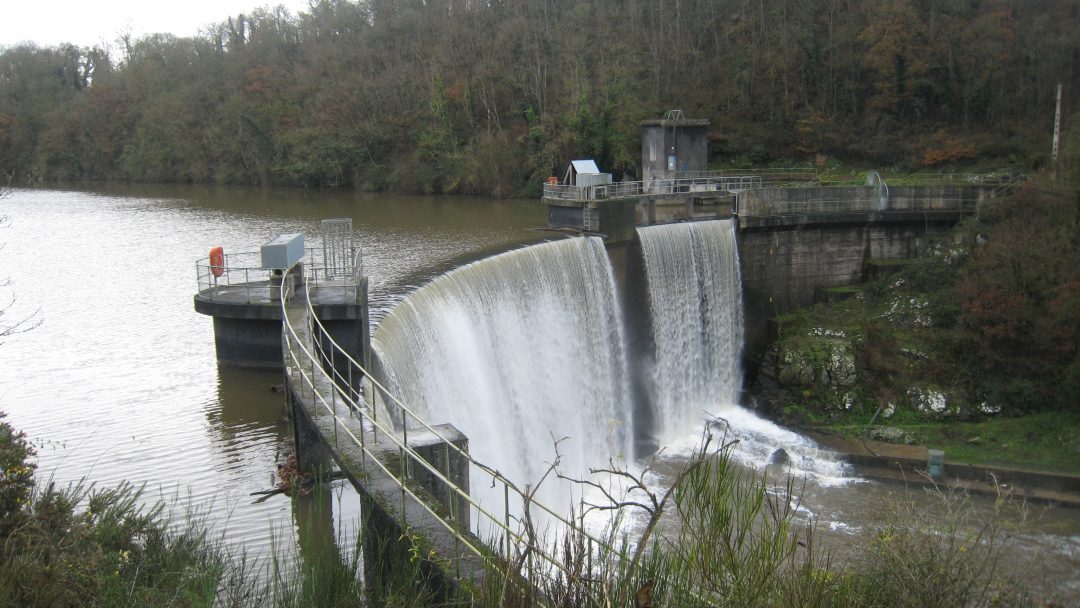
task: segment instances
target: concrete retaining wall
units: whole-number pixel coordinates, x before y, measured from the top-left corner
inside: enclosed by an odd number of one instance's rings
[[[814,304],[815,289],[850,285],[864,280],[870,259],[900,259],[914,257],[924,250],[928,240],[948,234],[960,217],[956,214],[927,216],[915,215],[856,214],[842,217],[803,216],[762,225],[741,221],[738,239],[743,285],[747,355],[752,357],[763,349],[768,338],[766,326],[768,319]]]

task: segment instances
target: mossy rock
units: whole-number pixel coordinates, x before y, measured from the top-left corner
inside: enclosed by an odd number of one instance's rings
[[[853,387],[857,380],[857,372],[854,351],[849,340],[830,337],[826,338],[813,337],[784,343],[779,346],[778,380],[781,385],[792,387]]]

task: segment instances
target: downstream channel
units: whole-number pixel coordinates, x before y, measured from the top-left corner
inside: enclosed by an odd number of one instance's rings
[[[7,215],[11,224],[0,231],[0,278],[9,277],[17,299],[8,313],[12,319],[35,315],[43,324],[0,345],[0,406],[14,426],[26,431],[38,450],[38,476],[64,484],[85,478],[105,487],[124,481],[145,485],[147,498],[169,501],[178,516],[199,512],[232,545],[261,556],[295,534],[295,517],[287,496],[258,501],[249,493],[270,487],[278,448],[287,431],[280,396],[269,389],[281,382],[280,373],[222,368],[215,361],[211,320],[192,311],[191,298],[196,288],[194,262],[216,244],[231,252],[250,251],[279,233],[301,231],[314,240],[321,218],[352,217],[370,283],[373,322],[408,323],[435,333],[443,322],[454,346],[464,345],[458,338],[520,323],[519,312],[546,295],[523,291],[506,310],[492,309],[484,326],[467,289],[445,272],[482,258],[546,238],[547,234],[529,229],[544,224],[544,209],[533,201],[418,197],[290,190],[122,186],[93,191],[16,189],[0,202],[0,215]],[[909,498],[902,488],[830,472],[808,476],[801,490],[800,514],[817,523],[829,545],[841,548],[874,531],[884,511],[909,501],[931,511],[934,503],[915,490]],[[607,307],[599,319],[562,333],[549,331],[538,343],[523,335],[505,358],[484,350],[461,353],[459,364],[474,360],[500,366],[533,416],[542,416],[550,404],[528,401],[540,393],[528,387],[536,360],[521,362],[525,353],[537,357],[552,342],[590,350],[589,364],[608,357],[615,363],[584,378],[624,387],[628,377],[645,372],[635,361],[620,361],[619,337],[606,332],[621,312]],[[1073,511],[1034,508],[1039,520],[1021,537],[1011,561],[1015,571],[1042,588],[1080,598],[1080,516]],[[739,369],[725,369],[726,384],[719,388],[703,382],[680,388],[724,397],[704,407],[746,436],[745,446],[795,445],[806,441],[734,405]],[[591,265],[604,258],[603,247],[554,248],[551,281],[567,281],[561,290],[595,300],[610,296],[581,292],[579,283],[593,285],[608,271]],[[669,445],[652,480],[660,487],[678,470],[701,432],[696,412],[653,439]],[[647,372],[662,377],[693,342],[657,357]],[[664,233],[642,233],[643,247],[660,251],[675,246]],[[334,516],[357,511],[350,492],[337,488]],[[628,404],[597,397],[602,425]],[[422,297],[411,304],[419,319],[403,319],[392,307],[415,292]],[[713,235],[698,235],[702,252],[731,246]],[[509,398],[500,386],[485,406],[490,415]],[[630,452],[628,432],[612,433],[615,449]],[[446,379],[431,375],[404,384],[442,386]],[[527,256],[519,252],[497,264],[516,269]],[[550,453],[521,461],[525,476]],[[564,272],[568,264],[594,274],[577,279]],[[438,304],[459,297],[459,317]],[[672,421],[671,403],[665,402],[656,419]],[[742,455],[748,461],[768,459],[770,450]],[[426,409],[451,415],[450,406],[431,402]],[[646,269],[658,276],[676,276],[672,269]],[[719,299],[696,294],[691,299],[714,305]],[[723,341],[738,340],[737,320]],[[704,254],[689,250],[674,253],[689,260]],[[672,331],[686,325],[675,317]]]

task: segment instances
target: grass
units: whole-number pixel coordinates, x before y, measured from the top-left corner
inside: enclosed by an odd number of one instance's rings
[[[1080,414],[1068,412],[1042,412],[1019,417],[990,417],[977,421],[883,420],[877,424],[901,429],[916,444],[944,450],[947,461],[1074,474],[1080,472]],[[837,423],[817,426],[852,438],[862,437],[867,420],[856,422],[847,420]]]

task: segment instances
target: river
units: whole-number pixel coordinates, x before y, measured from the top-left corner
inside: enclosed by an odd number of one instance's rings
[[[446,270],[482,256],[543,239],[544,208],[533,201],[394,196],[346,192],[170,186],[104,186],[92,190],[14,189],[0,204],[10,224],[0,230],[0,276],[12,282],[0,295],[17,297],[4,320],[32,317],[42,323],[31,331],[7,338],[0,347],[0,408],[16,428],[26,431],[38,452],[38,477],[65,484],[86,478],[106,488],[123,481],[145,486],[147,498],[167,500],[176,515],[201,514],[229,545],[263,557],[297,531],[289,498],[280,495],[260,502],[249,493],[271,487],[279,441],[288,433],[281,396],[269,390],[281,381],[280,373],[226,368],[216,364],[211,318],[193,312],[192,297],[197,288],[194,262],[216,244],[231,252],[250,251],[279,233],[301,231],[314,240],[321,218],[352,217],[369,279],[373,319],[377,323],[399,299]],[[801,513],[817,522],[827,541],[841,548],[873,528],[887,504],[897,504],[900,487],[872,482],[819,485],[810,480],[802,491]],[[1014,569],[1022,575],[1043,577],[1038,587],[1080,597],[1080,522],[1074,509],[1042,513],[1034,529],[1022,536],[1013,563],[1030,562],[1033,567]],[[677,448],[660,465],[659,485],[684,462]],[[351,492],[337,491],[337,512],[356,512]],[[913,501],[932,511],[934,502],[916,493]]]

